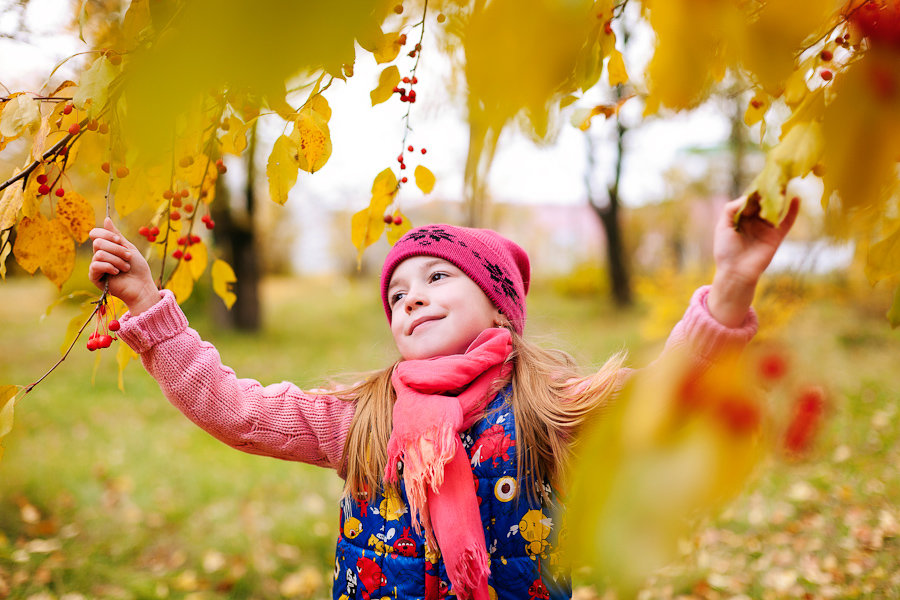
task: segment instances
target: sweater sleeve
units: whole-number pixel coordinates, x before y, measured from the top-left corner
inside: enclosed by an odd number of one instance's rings
[[[219,440],[244,452],[334,468],[342,475],[344,471],[343,456],[344,444],[355,409],[355,403],[342,400],[330,394],[304,391],[288,382],[265,386],[254,380],[237,378],[233,371],[222,364],[218,351],[189,327],[187,319],[170,291],[162,290],[160,302],[137,316],[126,314],[121,320],[120,338],[139,354],[144,367],[157,382],[168,400],[191,420]]]
[[[758,329],[758,320],[752,308],[748,311],[742,324],[738,327],[732,328],[719,323],[710,313],[707,304],[710,286],[706,285],[696,290],[683,317],[674,327],[667,340],[664,352],[676,349],[685,349],[700,368],[707,367],[725,354],[742,350],[755,335]]]

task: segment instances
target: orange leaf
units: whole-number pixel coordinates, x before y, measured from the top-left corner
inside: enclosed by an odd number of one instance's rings
[[[332,150],[329,127],[325,119],[317,112],[310,108],[302,109],[295,122],[295,128],[290,137],[297,143],[299,149],[298,156],[299,168],[310,173],[317,171],[322,168],[330,157]]]
[[[32,275],[41,265],[45,243],[43,238],[48,228],[47,221],[42,213],[38,213],[34,218],[25,217],[19,224],[13,253],[19,265]]]
[[[89,232],[94,226],[96,222],[96,218],[93,207],[83,196],[73,191],[67,191],[64,197],[59,200],[56,209],[57,218],[63,222],[72,236],[77,242],[81,243],[87,240]]]
[[[69,278],[74,268],[75,258],[75,244],[66,225],[59,219],[53,219],[47,222],[47,228],[43,242],[44,250],[41,262],[41,269],[45,276],[49,279],[60,289]]]

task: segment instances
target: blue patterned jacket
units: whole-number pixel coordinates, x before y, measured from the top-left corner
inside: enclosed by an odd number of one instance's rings
[[[556,514],[541,499],[532,502],[518,484],[514,417],[510,403],[511,387],[507,386],[488,405],[485,417],[460,436],[473,467],[481,516],[490,557],[491,574],[489,578],[491,597],[503,600],[556,600],[571,598],[571,585],[567,575],[558,571],[557,540],[560,528]],[[415,534],[410,517],[403,481],[398,492],[377,493],[369,502],[344,498],[340,513],[340,531],[336,551],[333,593],[334,600],[398,598],[434,600],[454,596],[439,552],[426,546],[424,536]],[[558,505],[551,491],[551,504]]]

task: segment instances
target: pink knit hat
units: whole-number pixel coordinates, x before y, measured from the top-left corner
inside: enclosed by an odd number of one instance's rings
[[[392,314],[387,293],[393,271],[405,259],[416,256],[432,256],[446,260],[459,268],[478,285],[492,302],[510,321],[513,327],[519,334],[523,333],[526,316],[525,296],[528,292],[530,281],[530,264],[527,254],[520,246],[491,230],[461,227],[443,224],[435,224],[412,229],[403,236],[392,248],[386,257],[381,276],[381,291],[385,311],[390,323]]]

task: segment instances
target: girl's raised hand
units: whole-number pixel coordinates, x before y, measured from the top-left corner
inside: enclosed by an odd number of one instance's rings
[[[746,198],[739,198],[726,204],[721,214],[714,233],[714,255],[716,271],[707,302],[708,308],[713,317],[726,326],[736,327],[742,324],[752,302],[758,280],[771,261],[776,251],[793,225],[799,211],[799,198],[793,198],[790,202],[787,213],[779,225],[774,226],[758,217],[758,206],[748,206],[751,210],[744,213],[736,230],[734,223],[738,212],[746,202]]]
[[[102,228],[95,228],[90,231],[94,252],[89,268],[89,278],[101,291],[108,284],[109,293],[121,299],[128,307],[131,314],[136,315],[158,302],[160,297],[148,264],[137,248],[116,229],[111,219],[107,217]]]

